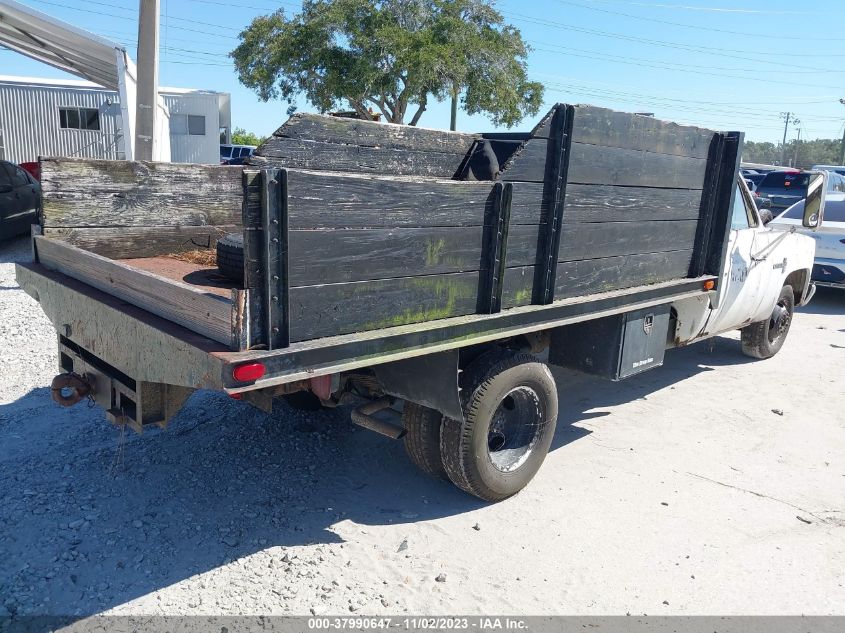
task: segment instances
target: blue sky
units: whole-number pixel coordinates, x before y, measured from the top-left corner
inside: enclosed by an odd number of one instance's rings
[[[498,0],[497,7],[533,47],[528,63],[530,76],[546,85],[546,109],[556,102],[587,103],[628,111],[652,112],[660,118],[714,128],[746,131],[748,141],[779,141],[783,133],[782,112],[792,112],[801,120],[802,138],[841,138],[845,109],[838,99],[845,96],[845,4],[840,0],[817,0],[812,3],[776,0]],[[294,0],[162,0],[160,84],[231,92],[233,124],[266,136],[286,119],[284,102],[261,103],[253,93],[241,86],[226,54],[236,46],[238,33],[255,17],[282,7],[290,14],[302,5]],[[24,0],[27,5],[128,46],[134,58],[138,2],[134,0]],[[0,50],[0,74],[64,78],[64,73],[7,50]],[[419,123],[427,127],[448,128],[449,106],[445,103],[432,105]],[[469,131],[491,130],[493,126],[482,116],[459,115],[459,129]],[[533,117],[517,127],[528,130],[538,117]],[[795,127],[789,126],[789,139],[797,134]],[[299,109],[312,110],[303,100]]]

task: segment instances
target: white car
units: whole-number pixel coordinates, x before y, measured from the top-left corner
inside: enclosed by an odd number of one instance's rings
[[[811,278],[813,282],[820,286],[845,288],[845,193],[841,192],[828,191],[825,202],[822,226],[817,229],[805,229],[802,225],[802,218],[804,211],[804,200],[793,205],[777,217],[768,225],[772,228],[786,230],[792,228],[811,237],[816,240],[816,254]]]

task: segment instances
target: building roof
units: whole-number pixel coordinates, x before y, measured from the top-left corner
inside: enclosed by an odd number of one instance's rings
[[[12,84],[39,87],[70,88],[96,90],[106,90],[117,91],[109,89],[90,81],[75,79],[60,79],[5,75],[0,75],[0,84]],[[159,87],[159,93],[164,94],[184,94],[199,93],[225,95],[229,93],[202,89],[167,87]]]
[[[125,47],[84,30],[55,19],[46,14],[12,0],[0,0],[0,43],[11,49],[77,76],[82,77],[98,85],[115,90],[119,89],[118,55],[126,55]]]

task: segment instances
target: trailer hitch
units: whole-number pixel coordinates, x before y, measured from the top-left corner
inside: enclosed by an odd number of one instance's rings
[[[56,375],[52,381],[51,386],[51,395],[53,400],[61,406],[66,407],[73,406],[93,392],[92,386],[85,377],[76,373],[72,372]]]

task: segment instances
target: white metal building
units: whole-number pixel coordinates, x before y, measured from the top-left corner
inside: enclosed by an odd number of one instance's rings
[[[0,76],[0,158],[17,162],[35,161],[40,156],[72,156],[109,159],[124,159],[123,124],[118,93],[83,80],[53,80],[22,77]],[[169,127],[170,157],[173,162],[219,163],[219,144],[229,141],[231,124],[230,97],[228,93],[174,88],[160,88],[164,115]]]

